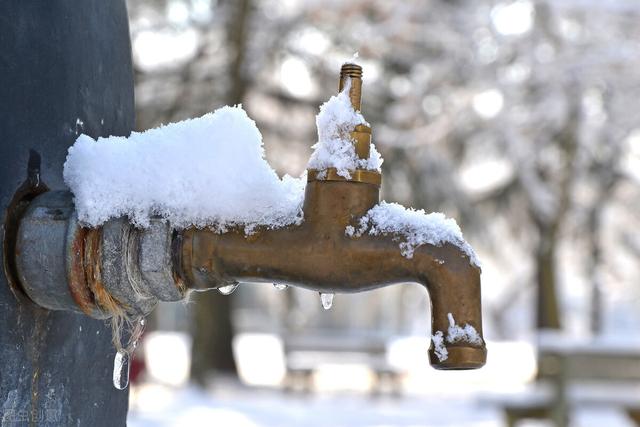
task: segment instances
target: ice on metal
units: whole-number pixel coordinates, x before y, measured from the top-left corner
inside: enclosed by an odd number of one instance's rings
[[[223,295],[229,295],[233,293],[239,286],[239,283],[234,283],[229,285],[228,285],[217,288],[218,292]]]
[[[332,306],[335,293],[320,293],[321,301],[322,305],[325,310],[329,310]]]
[[[114,358],[113,375],[113,384],[115,388],[119,390],[123,390],[127,388],[129,383],[130,363],[130,358],[129,353],[123,350],[119,350],[116,354]]]

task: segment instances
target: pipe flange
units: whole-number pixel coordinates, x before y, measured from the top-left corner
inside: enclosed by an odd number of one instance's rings
[[[147,291],[161,301],[179,301],[185,298],[186,288],[174,270],[172,229],[167,222],[159,218],[152,218],[149,227],[139,231],[139,268]]]
[[[158,299],[149,293],[138,264],[139,244],[139,233],[124,217],[107,221],[102,228],[99,254],[102,283],[105,289],[122,307],[129,314],[135,316],[145,316],[151,312],[158,303]]]

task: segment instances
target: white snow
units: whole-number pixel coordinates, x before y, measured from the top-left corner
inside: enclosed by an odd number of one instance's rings
[[[256,225],[274,228],[301,223],[305,178],[279,177],[266,161],[260,132],[241,106],[221,108],[201,117],[167,125],[140,133],[134,132],[128,138],[113,136],[96,140],[82,134],[70,149],[64,167],[64,180],[74,194],[79,220],[90,226],[99,226],[110,218],[126,215],[138,226],[147,226],[152,215],[160,215],[176,227],[195,226],[210,226],[222,232],[230,226],[242,226],[248,234]]]
[[[364,216],[359,219],[357,226],[347,226],[345,232],[348,237],[359,237],[365,234],[373,235],[388,234],[397,234],[402,236],[404,240],[399,243],[401,254],[407,258],[412,258],[415,250],[418,246],[426,244],[441,246],[446,243],[450,243],[459,247],[469,258],[471,264],[480,267],[480,263],[473,249],[464,239],[461,231],[455,220],[447,217],[441,213],[434,213],[426,214],[424,210],[408,209],[396,203],[388,203],[383,201],[367,212]]]
[[[490,405],[479,406],[473,396],[461,394],[456,395],[432,392],[426,395],[396,397],[361,395],[352,392],[346,393],[324,394],[283,392],[277,389],[243,387],[239,385],[225,385],[211,390],[201,390],[194,386],[174,388],[152,383],[142,385],[132,393],[127,425],[131,427],[174,427],[179,426],[202,427],[206,426],[239,427],[325,427],[329,426],[370,427],[424,427],[428,426],[453,427],[499,427],[502,413]],[[447,385],[433,386],[434,378],[429,378],[429,385],[438,391]],[[456,386],[466,391],[474,385]],[[621,424],[601,424],[610,427],[621,427]]]
[[[466,324],[462,327],[456,324],[453,315],[450,313],[448,313],[449,326],[447,336],[447,342],[451,343],[462,342],[466,342],[472,344],[478,345],[482,345],[483,341],[482,339],[476,330],[472,325]]]
[[[446,338],[442,331],[436,331],[432,336],[434,351],[440,362],[447,360],[448,356],[448,351],[445,344],[445,341],[452,344],[459,342],[464,342],[476,345],[483,345],[483,340],[472,325],[467,324],[463,327],[456,324],[452,314],[448,313],[449,326],[448,328]]]
[[[350,170],[361,169],[380,171],[380,167],[383,161],[379,153],[372,143],[370,147],[370,157],[366,159],[359,159],[355,151],[355,146],[350,134],[358,124],[368,125],[362,115],[353,108],[349,96],[349,90],[352,84],[349,79],[342,91],[337,95],[333,96],[320,107],[320,111],[316,118],[318,133],[318,141],[312,148],[314,149],[308,164],[308,168],[324,171],[328,168],[336,168],[339,175],[350,179]]]
[[[444,343],[444,339],[442,331],[436,331],[436,333],[432,335],[432,339],[434,347],[434,351],[440,362],[445,361],[448,357],[448,351]]]

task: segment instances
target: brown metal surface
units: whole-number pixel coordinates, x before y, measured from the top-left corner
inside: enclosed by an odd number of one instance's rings
[[[436,246],[427,244],[417,247],[412,258],[403,257],[398,246],[403,237],[398,235],[348,237],[345,233],[347,226],[352,225],[379,201],[380,174],[374,171],[362,170],[350,171],[351,179],[340,177],[334,167],[323,171],[309,170],[303,210],[304,222],[300,225],[275,230],[259,229],[249,236],[244,235],[243,230],[237,229],[221,234],[211,230],[191,228],[182,232],[174,261],[179,263],[177,270],[188,287],[198,289],[213,288],[244,281],[264,282],[288,284],[322,292],[359,292],[397,283],[416,282],[425,286],[430,294],[432,310],[432,330],[447,332],[449,325],[448,314],[451,313],[459,325],[470,324],[482,335],[480,284],[480,270],[471,264],[468,256],[459,248],[450,244]],[[433,342],[428,354],[431,364],[438,369],[474,369],[484,365],[486,358],[486,346],[466,343],[446,343],[449,357],[442,361],[434,354]],[[339,88],[343,88],[348,77],[352,79],[350,95],[354,108],[360,109],[362,68],[353,64],[346,64],[342,67]],[[369,146],[371,131],[368,126],[360,125],[353,132],[357,143]]]
[[[382,178],[381,174],[375,171],[366,170],[360,169],[349,171],[351,177],[348,179],[338,174],[337,168],[329,168],[323,171],[319,171],[314,169],[309,169],[307,172],[307,182],[318,181],[346,181],[370,184],[380,187]]]
[[[349,134],[354,142],[356,154],[360,159],[368,159],[370,156],[371,134],[371,128],[365,125],[357,125],[354,131]]]
[[[361,111],[361,99],[362,77],[363,74],[362,67],[356,64],[347,63],[342,65],[340,74],[339,87],[339,91],[342,91],[348,79],[352,80],[349,94],[353,108],[357,111]]]
[[[101,228],[93,229],[77,226],[73,232],[74,236],[71,245],[69,265],[68,282],[69,289],[78,307],[86,314],[94,318],[106,319],[123,310],[105,289],[101,281],[100,256]]]
[[[187,287],[185,283],[183,278],[184,274],[182,270],[182,253],[181,249],[183,240],[183,236],[181,231],[175,230],[172,233],[171,245],[172,265],[172,273],[175,284],[182,294],[186,295]]]
[[[71,241],[71,245],[68,255],[68,270],[67,283],[69,287],[69,291],[73,299],[82,312],[90,316],[96,309],[95,301],[88,285],[87,278],[85,274],[85,241],[87,234],[94,230],[78,227]]]
[[[107,291],[102,281],[101,266],[101,257],[102,228],[96,228],[94,229],[86,229],[83,264],[86,281],[93,295],[95,302],[102,312],[108,313],[110,317],[114,315],[121,316],[124,310],[120,303]]]
[[[441,246],[423,245],[416,249],[413,258],[409,259],[401,255],[398,245],[398,236],[387,236],[351,238],[345,235],[345,228],[378,202],[378,187],[374,185],[342,181],[311,181],[307,186],[304,205],[305,219],[302,225],[275,230],[259,230],[248,238],[238,229],[220,235],[214,231],[191,228],[183,231],[182,266],[187,284],[195,288],[212,288],[239,281],[259,281],[289,284],[321,292],[359,292],[397,283],[418,282],[427,288],[431,297],[433,330],[447,331],[449,325],[447,315],[451,312],[459,325],[470,324],[482,335],[480,296],[480,270],[470,264],[468,256],[457,247],[449,244]],[[430,358],[433,366],[442,369],[470,369],[482,366],[486,358],[485,347],[466,344],[448,344],[449,358],[441,363],[430,350]]]

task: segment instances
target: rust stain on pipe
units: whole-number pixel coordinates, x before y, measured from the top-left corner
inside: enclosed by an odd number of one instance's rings
[[[102,312],[107,313],[110,317],[114,315],[122,315],[124,311],[123,307],[106,289],[102,281],[101,272],[101,238],[102,228],[88,229],[85,238],[85,246],[83,264],[86,282],[93,295],[96,304]]]
[[[88,285],[84,267],[85,263],[85,239],[91,230],[84,228],[77,228],[71,244],[69,258],[68,281],[69,291],[78,307],[86,314],[91,316],[97,308],[94,297]]]

